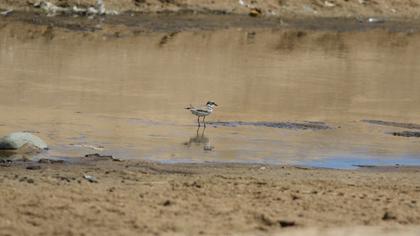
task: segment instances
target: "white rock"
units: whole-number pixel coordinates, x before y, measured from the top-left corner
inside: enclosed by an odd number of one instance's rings
[[[0,15],[4,16],[8,16],[10,14],[15,10],[11,9],[8,9],[10,10],[7,10],[0,12]]]
[[[376,18],[370,17],[372,18],[368,18],[368,22],[371,23],[383,23],[386,21],[383,19]]]
[[[76,14],[81,14],[86,13],[87,10],[86,9],[77,7],[78,6],[73,6],[72,8],[72,12]]]
[[[96,3],[96,8],[99,14],[102,15],[106,13],[105,6],[103,0],[97,0]]]
[[[247,7],[249,6],[242,0],[239,0],[239,4],[242,6]]]
[[[24,145],[28,145],[41,149],[47,149],[48,147],[46,143],[40,138],[30,133],[22,132],[16,132],[8,135],[0,139],[0,151],[1,149],[10,150],[16,150],[24,146]]]
[[[90,14],[94,15],[98,14],[98,10],[96,8],[90,7],[87,9],[87,13]]]
[[[46,1],[42,1],[36,2],[33,6],[41,9],[48,14],[46,15],[48,16],[55,16],[58,14],[65,14],[86,15],[84,14],[91,15],[116,15],[120,14],[117,11],[113,10],[106,10],[105,5],[103,0],[97,0],[95,5],[94,7],[82,8],[77,6],[67,7],[60,7],[50,2]]]
[[[324,5],[327,7],[333,7],[336,5],[332,2],[328,1],[324,1]]]

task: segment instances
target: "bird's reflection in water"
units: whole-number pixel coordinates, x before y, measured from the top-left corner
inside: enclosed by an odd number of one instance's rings
[[[205,131],[205,128],[202,128],[198,127],[196,131],[196,135],[190,138],[189,139],[188,141],[184,143],[187,147],[191,147],[193,146],[198,147],[202,147],[204,151],[212,151],[214,148],[215,147],[210,144],[210,141],[208,137],[204,135]]]

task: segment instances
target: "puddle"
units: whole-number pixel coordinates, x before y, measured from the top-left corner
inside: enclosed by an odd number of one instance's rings
[[[412,139],[388,134],[414,128],[420,121],[420,80],[420,41],[416,35],[379,31],[333,33],[321,31],[298,32],[291,30],[246,30],[238,29],[203,32],[180,32],[168,36],[164,33],[153,33],[118,39],[82,39],[56,36],[53,40],[37,39],[21,41],[5,35],[0,35],[0,107],[2,114],[0,121],[0,134],[24,130],[33,130],[50,145],[49,156],[57,158],[71,158],[97,153],[123,159],[139,159],[163,162],[231,162],[322,165],[338,167],[379,163],[420,164],[420,139]],[[213,99],[219,105],[207,120],[210,124],[205,131],[196,129],[196,118],[182,108],[190,104],[199,105]]]

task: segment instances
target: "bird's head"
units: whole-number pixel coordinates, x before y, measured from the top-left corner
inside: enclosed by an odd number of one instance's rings
[[[210,107],[218,106],[215,102],[211,101],[208,101],[206,105]]]

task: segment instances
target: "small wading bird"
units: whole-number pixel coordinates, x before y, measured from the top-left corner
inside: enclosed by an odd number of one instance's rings
[[[197,120],[198,126],[199,128],[201,126],[200,121],[200,117],[203,117],[204,128],[205,126],[206,128],[205,117],[209,115],[213,112],[214,106],[218,106],[215,102],[211,101],[208,101],[205,107],[194,107],[191,105],[184,109],[190,110],[192,114],[197,116]]]

